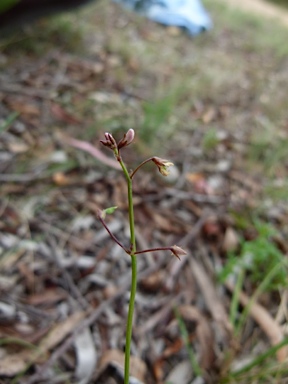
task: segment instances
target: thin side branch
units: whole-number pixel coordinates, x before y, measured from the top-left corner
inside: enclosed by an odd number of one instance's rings
[[[151,157],[145,160],[134,169],[136,170],[132,171],[132,174],[131,172],[130,177],[131,181],[137,171],[144,165],[150,161],[152,161],[153,157]]]
[[[135,252],[135,254],[141,254],[157,251],[172,251],[171,248],[172,247],[156,247],[158,248],[154,248],[142,250]]]
[[[109,229],[105,222],[99,214],[98,218],[103,226],[106,230],[114,242],[118,244],[127,254],[130,254],[130,251],[124,247],[124,246],[112,233]]]

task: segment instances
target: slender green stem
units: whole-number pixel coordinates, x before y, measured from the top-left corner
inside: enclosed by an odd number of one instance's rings
[[[177,308],[175,308],[174,311],[178,324],[183,342],[187,350],[190,360],[191,365],[196,375],[196,376],[201,377],[202,375],[202,371],[200,366],[196,358],[195,354],[191,345],[190,346],[189,335],[186,326]]]
[[[125,360],[124,375],[124,384],[129,384],[130,362],[131,341],[132,337],[133,318],[137,285],[137,258],[135,254],[136,252],[136,240],[135,233],[134,214],[133,199],[132,180],[124,163],[118,151],[115,154],[121,166],[127,181],[128,195],[129,217],[130,234],[131,260],[132,279],[131,284],[130,296],[128,314],[126,330]]]
[[[230,316],[229,314],[230,321],[234,330],[236,327],[236,322],[238,310],[240,293],[242,288],[245,276],[245,273],[243,268],[242,267],[238,276],[233,294],[232,299],[230,310]]]
[[[130,175],[130,176],[131,181],[137,171],[145,164],[152,160],[154,158],[152,157],[149,158],[145,160],[135,168],[135,169]]]
[[[126,336],[125,357],[125,361],[124,380],[124,384],[129,384],[130,359],[131,342],[132,336],[133,319],[135,299],[136,295],[137,285],[137,258],[136,256],[131,254],[131,259],[132,277],[132,281],[130,293],[130,297],[128,314],[126,330]]]

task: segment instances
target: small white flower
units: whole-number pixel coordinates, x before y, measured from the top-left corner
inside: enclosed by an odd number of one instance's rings
[[[156,165],[157,166],[160,173],[164,176],[168,176],[169,174],[170,173],[168,168],[171,166],[175,165],[174,164],[168,160],[163,159],[158,157],[153,157],[152,160]]]

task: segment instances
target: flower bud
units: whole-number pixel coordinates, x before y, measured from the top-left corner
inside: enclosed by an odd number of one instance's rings
[[[169,174],[168,166],[169,167],[174,165],[174,164],[168,160],[163,159],[158,157],[153,157],[152,160],[156,165],[157,166],[160,173],[164,176],[170,175]]]
[[[135,133],[133,129],[129,129],[124,135],[122,139],[119,141],[118,146],[118,150],[119,150],[124,147],[129,146],[127,145],[131,144],[134,139]]]
[[[187,252],[180,247],[176,245],[175,245],[171,247],[171,251],[173,255],[174,254],[180,261],[180,256],[183,256],[187,254]]]
[[[100,140],[101,143],[105,146],[113,150],[117,148],[117,144],[113,136],[109,133],[105,133],[104,135],[106,140]]]

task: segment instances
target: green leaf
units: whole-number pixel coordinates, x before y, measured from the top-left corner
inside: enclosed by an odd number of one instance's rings
[[[114,212],[118,207],[117,206],[113,206],[108,208],[107,208],[102,211],[106,214],[113,214]]]

